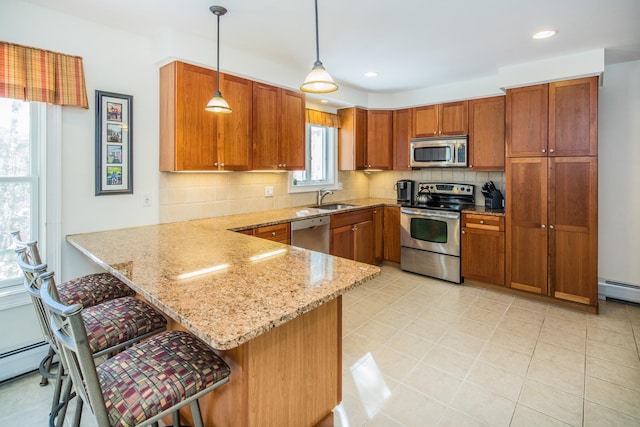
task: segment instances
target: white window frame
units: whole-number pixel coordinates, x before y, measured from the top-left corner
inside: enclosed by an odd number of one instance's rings
[[[309,183],[301,185],[293,185],[293,172],[288,172],[288,193],[316,192],[321,189],[334,190],[339,190],[338,175],[338,152],[337,147],[338,133],[338,129],[334,128],[315,125],[307,123],[305,128],[306,132],[305,142],[306,146],[305,154],[305,167],[308,174],[310,173],[311,161],[311,151],[310,147],[311,141],[311,127],[321,127],[327,130],[326,134],[327,140],[327,160],[329,161],[328,170],[328,179],[320,183]]]

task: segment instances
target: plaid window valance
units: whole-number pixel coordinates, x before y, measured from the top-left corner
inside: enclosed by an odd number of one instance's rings
[[[30,47],[0,41],[0,97],[12,98],[22,100],[44,102],[57,105],[77,106],[89,109],[84,75],[82,58]]]
[[[338,115],[310,109],[306,109],[306,123],[335,128],[341,128],[340,119]]]

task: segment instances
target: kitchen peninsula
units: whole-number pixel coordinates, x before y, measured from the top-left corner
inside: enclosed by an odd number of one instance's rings
[[[216,350],[231,367],[231,382],[200,400],[206,426],[245,426],[266,425],[295,426],[333,425],[332,410],[341,400],[341,352],[342,294],[379,274],[378,267],[228,231],[232,226],[231,216],[66,236],[68,242],[106,270],[123,280],[139,294],[170,318],[170,327],[184,329],[196,335]],[[241,217],[236,228],[247,226],[247,217]],[[257,218],[253,224],[264,222]]]

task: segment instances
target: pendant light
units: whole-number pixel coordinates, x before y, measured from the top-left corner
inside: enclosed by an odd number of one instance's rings
[[[316,34],[316,60],[311,71],[300,88],[302,91],[314,93],[326,93],[336,91],[338,87],[328,72],[327,72],[319,58],[319,47],[318,24],[318,0],[315,0],[315,12]]]
[[[216,90],[214,95],[205,108],[208,111],[216,113],[231,113],[232,111],[228,104],[224,99],[220,91],[220,71],[219,67],[220,63],[219,57],[220,45],[220,16],[226,14],[227,9],[221,6],[211,6],[210,11],[217,16],[217,62],[216,85]]]

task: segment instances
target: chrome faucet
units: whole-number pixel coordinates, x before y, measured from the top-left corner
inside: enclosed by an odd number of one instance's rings
[[[317,200],[317,205],[320,206],[322,205],[323,200],[325,196],[333,194],[333,191],[329,190],[321,189],[318,191]]]

